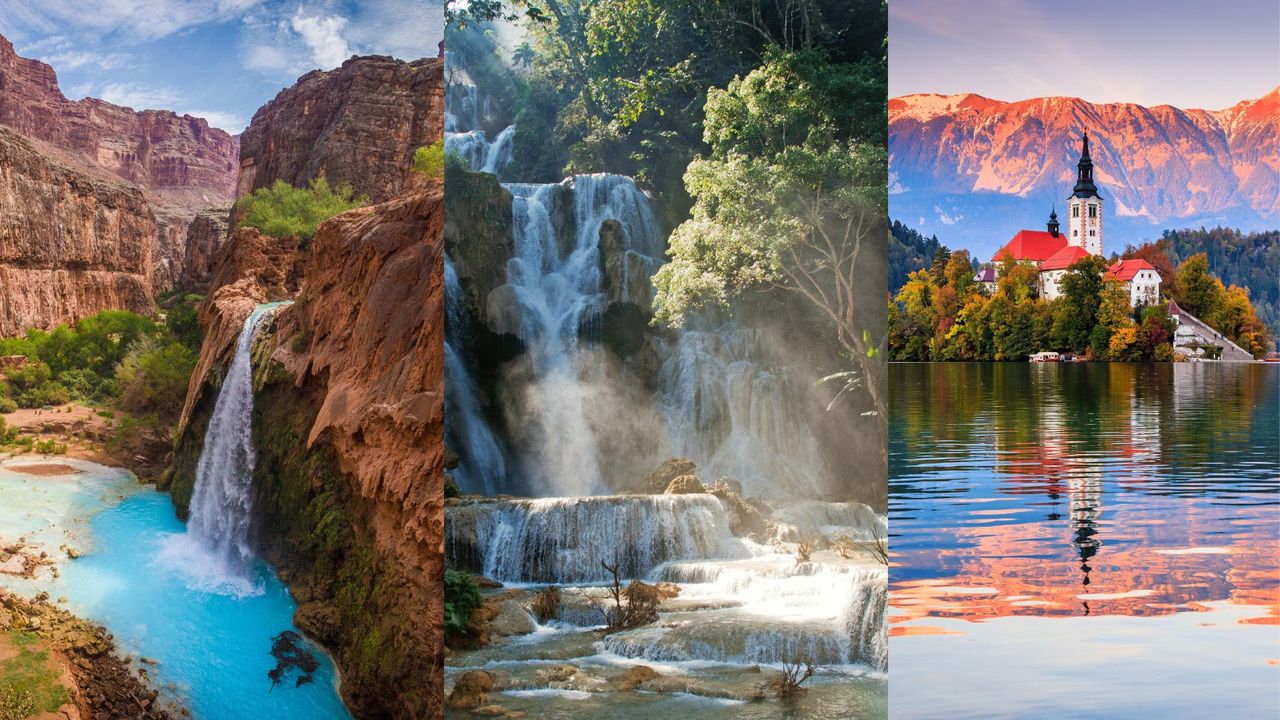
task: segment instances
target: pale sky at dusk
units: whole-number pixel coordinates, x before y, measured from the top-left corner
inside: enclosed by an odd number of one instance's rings
[[[1266,94],[1280,85],[1280,3],[1276,0],[1230,0],[1213,2],[1110,0],[968,0],[962,3],[933,0],[889,0],[890,34],[889,88],[891,97],[924,92],[947,94],[970,92],[1006,101],[1053,95],[1077,96],[1092,102],[1125,102],[1216,110]]]

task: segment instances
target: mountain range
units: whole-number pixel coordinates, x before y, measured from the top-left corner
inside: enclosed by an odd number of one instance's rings
[[[1260,98],[1215,111],[1122,103],[1094,104],[1078,98],[1052,96],[1007,103],[973,94],[949,95],[915,94],[889,100],[890,216],[952,247],[969,247],[978,259],[986,259],[1021,228],[1041,229],[1054,205],[1061,210],[1074,182],[1082,132],[1089,132],[1096,178],[1106,205],[1106,252],[1159,237],[1162,229],[1222,225],[1255,231],[1280,226],[1280,87]]]

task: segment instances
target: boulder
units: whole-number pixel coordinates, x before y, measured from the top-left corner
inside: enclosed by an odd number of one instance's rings
[[[637,665],[610,679],[609,686],[614,691],[629,691],[634,690],[643,683],[659,677],[659,673],[646,665]]]
[[[487,705],[489,698],[488,694],[494,687],[494,676],[489,672],[482,670],[470,670],[459,676],[448,699],[448,708],[453,709],[466,709],[475,708]]]
[[[633,494],[660,494],[664,493],[673,480],[681,476],[692,475],[696,476],[697,470],[696,464],[688,458],[669,458],[657,469],[632,489]]]
[[[670,495],[681,494],[704,493],[706,490],[696,475],[690,474],[676,477],[668,484],[663,494]]]

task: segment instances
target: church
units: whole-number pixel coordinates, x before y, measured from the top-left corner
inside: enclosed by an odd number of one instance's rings
[[[1084,257],[1103,255],[1103,202],[1093,177],[1093,165],[1090,155],[1087,131],[1083,136],[1076,183],[1067,204],[1068,220],[1066,233],[1061,232],[1056,209],[1051,212],[1045,231],[1021,230],[995,254],[992,260],[996,264],[1008,259],[1033,263],[1038,267],[1040,297],[1051,301],[1061,295],[1061,282],[1070,266]],[[1128,291],[1132,305],[1151,304],[1159,301],[1160,277],[1152,265],[1142,259],[1120,260],[1108,268],[1107,276],[1123,283]],[[995,273],[993,268],[986,268],[974,279],[994,291]]]

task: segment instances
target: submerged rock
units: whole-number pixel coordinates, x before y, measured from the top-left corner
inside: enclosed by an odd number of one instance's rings
[[[616,676],[609,681],[610,688],[617,691],[630,691],[655,678],[659,677],[659,673],[646,665],[637,665]]]

